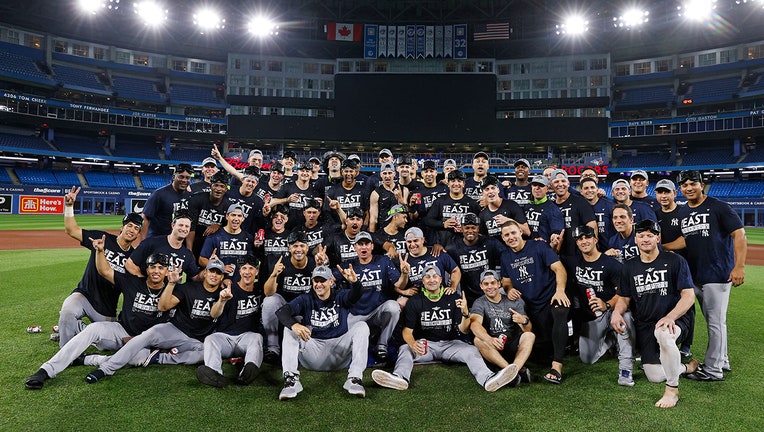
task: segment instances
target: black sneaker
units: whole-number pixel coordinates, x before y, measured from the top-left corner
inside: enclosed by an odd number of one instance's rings
[[[378,345],[376,351],[376,355],[377,359],[381,362],[386,362],[388,359],[388,351],[387,346],[383,345]]]
[[[522,381],[521,375],[519,373],[514,379],[507,384],[507,387],[517,387]]]
[[[143,367],[147,367],[150,365],[159,363],[160,350],[158,349],[154,349],[156,350],[151,351],[147,358],[146,358],[142,364]]]
[[[259,375],[260,371],[259,367],[252,362],[247,362],[242,369],[238,376],[236,380],[236,384],[241,385],[248,385],[253,382],[255,378]]]
[[[680,349],[680,354],[682,362],[683,363],[685,363],[692,359],[693,354],[691,352],[688,348],[686,349]]]
[[[526,367],[524,367],[518,371],[518,376],[521,378],[521,382],[527,383],[531,383],[532,377],[530,370]]]
[[[85,360],[86,355],[84,353],[80,355],[71,362],[70,366],[81,366],[85,364],[84,362]]]
[[[264,354],[264,356],[263,361],[268,364],[273,365],[279,365],[280,363],[280,354],[276,352],[271,350],[267,350]]]
[[[213,369],[205,365],[200,365],[196,370],[196,376],[199,381],[204,384],[215,387],[220,388],[224,388],[228,383],[228,379],[224,376]]]
[[[44,369],[40,368],[36,373],[28,377],[25,382],[25,388],[32,390],[37,390],[42,389],[46,380],[50,379],[49,375]]]
[[[704,382],[708,382],[725,381],[724,377],[716,377],[709,374],[704,370],[702,366],[699,366],[695,372],[684,375],[687,379]]]
[[[89,384],[93,384],[98,382],[104,378],[105,377],[105,373],[100,369],[96,369],[85,377],[86,382]]]

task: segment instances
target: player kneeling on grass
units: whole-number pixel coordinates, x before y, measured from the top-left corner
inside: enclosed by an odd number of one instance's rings
[[[489,392],[495,391],[514,380],[518,372],[517,365],[511,364],[494,373],[488,368],[476,347],[460,340],[460,336],[468,332],[470,327],[469,310],[463,294],[444,294],[441,271],[436,265],[430,264],[425,267],[422,281],[425,289],[410,299],[404,312],[405,318],[403,333],[405,344],[400,347],[395,367],[392,374],[378,369],[373,371],[372,377],[377,384],[384,387],[400,390],[407,389],[414,364],[439,360],[466,364],[477,381]]]
[[[531,353],[535,339],[529,317],[525,315],[523,299],[510,300],[500,292],[501,286],[499,274],[493,270],[484,270],[480,276],[480,286],[485,295],[476,299],[470,312],[470,328],[475,336],[474,342],[484,359],[503,369],[510,366],[509,360],[517,368],[518,373],[514,380],[509,383],[509,387],[516,387],[521,381],[530,382],[531,373],[524,365]]]
[[[146,259],[147,277],[137,277],[128,273],[115,272],[107,260],[104,247],[106,236],[101,237],[103,238],[91,241],[96,252],[95,262],[98,273],[124,295],[123,306],[118,322],[94,322],[86,327],[66,344],[49,360],[43,364],[37,372],[26,379],[25,385],[27,389],[36,390],[41,389],[47,379],[53,378],[70,365],[78,365],[87,364],[87,358],[83,358],[82,353],[92,344],[100,350],[117,350],[123,347],[126,341],[157,324],[166,321],[168,316],[158,310],[158,300],[167,283],[169,256],[162,254],[153,254]]]
[[[257,332],[260,322],[263,297],[262,291],[255,289],[259,265],[258,259],[251,255],[243,255],[237,262],[239,281],[221,292],[220,298],[225,304],[215,332],[204,339],[204,364],[197,368],[196,375],[200,382],[215,387],[225,387],[229,380],[222,374],[222,358],[237,356],[244,356],[244,365],[236,380],[237,384],[248,385],[256,378],[263,360],[263,339],[261,334]]]
[[[632,374],[634,359],[634,330],[631,312],[627,311],[622,314],[627,329],[622,333],[616,333],[610,325],[612,308],[618,300],[618,287],[621,283],[622,265],[618,260],[597,250],[597,238],[595,229],[587,225],[581,225],[573,229],[573,237],[580,252],[577,256],[562,258],[574,288],[573,293],[584,307],[580,308],[578,312],[582,322],[579,340],[579,352],[582,363],[592,364],[599,360],[615,343],[618,349],[619,373],[618,384],[624,386],[634,386]]]
[[[169,322],[155,325],[129,341],[114,355],[102,358],[98,368],[86,376],[86,382],[93,384],[108,376],[112,375],[118,370],[128,364],[147,366],[154,363],[169,364],[197,364],[203,361],[203,339],[213,331],[216,319],[222,314],[225,301],[222,297],[221,286],[223,279],[224,263],[216,258],[210,260],[205,269],[202,282],[189,281],[176,287],[176,282],[180,279],[177,268],[172,272],[167,285],[158,300],[158,309],[164,313],[176,307],[175,313]],[[166,353],[160,354],[160,349],[173,349],[174,354]],[[142,362],[135,359],[145,358]],[[151,347],[159,349],[150,350]]]
[[[667,408],[674,407],[679,399],[678,385],[680,374],[696,372],[699,363],[694,359],[683,366],[677,344],[682,342],[683,336],[687,335],[691,317],[687,312],[695,302],[694,287],[687,262],[679,255],[659,249],[660,239],[660,225],[652,220],[645,220],[635,224],[636,242],[639,249],[639,256],[625,262],[622,282],[618,300],[612,313],[611,322],[612,327],[621,334],[626,323],[623,316],[633,302],[632,308],[638,348],[641,356],[645,374],[651,382],[666,382],[664,396],[655,403],[656,407]]]
[[[362,377],[368,361],[369,328],[365,321],[359,321],[349,327],[347,320],[351,306],[361,298],[362,286],[351,264],[346,270],[338,267],[344,279],[350,283],[353,288],[337,290],[331,269],[325,266],[317,266],[312,273],[312,292],[301,294],[277,310],[276,315],[285,328],[282,346],[282,366],[284,378],[284,386],[279,396],[280,401],[294,398],[303,390],[298,369],[298,364],[310,370],[327,371],[343,368],[349,364],[348,377],[343,387],[349,394],[361,397],[365,397],[365,390],[362,384]],[[300,316],[304,317],[302,324],[296,319]]]

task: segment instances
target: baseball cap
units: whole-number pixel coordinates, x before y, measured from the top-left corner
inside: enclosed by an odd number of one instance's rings
[[[665,179],[661,179],[663,180],[658,181],[654,190],[663,189],[670,191],[675,191],[676,189],[675,185],[674,184],[671,180]]]
[[[539,184],[544,186],[547,187],[549,186],[549,181],[545,176],[541,175],[537,175],[532,178],[531,183],[532,184]]]
[[[399,165],[412,165],[413,162],[411,156],[407,155],[403,155],[398,158],[397,163]]]
[[[619,179],[615,181],[614,181],[611,187],[612,188],[614,188],[619,185],[622,184],[626,187],[630,189],[631,187],[629,183],[629,182],[624,179]]]
[[[346,210],[345,209],[346,216],[348,219],[353,217],[357,218],[364,219],[365,215],[364,210],[363,210],[359,207],[352,207]]]
[[[359,163],[361,162],[361,161],[360,157],[356,154],[350,154],[352,155],[348,156],[348,160],[353,160]]]
[[[259,259],[255,257],[256,256],[249,254],[245,254],[247,255],[240,256],[237,260],[237,265],[240,267],[246,265],[250,265],[259,269],[260,263]]]
[[[217,166],[217,162],[214,158],[210,157],[206,157],[202,162],[202,166],[207,166],[205,165],[211,164],[215,166]]]
[[[308,244],[308,239],[307,235],[304,231],[298,230],[299,231],[295,231],[291,232],[287,238],[287,244],[291,245],[297,242]]]
[[[296,159],[296,153],[293,151],[284,151],[283,154],[282,159],[286,159],[288,158],[293,160],[294,162]]]
[[[437,161],[433,160],[424,160],[422,164],[422,170],[437,170],[438,166],[438,165]]]
[[[175,174],[179,173],[186,172],[192,175],[194,174],[194,170],[192,166],[190,164],[186,163],[180,163],[182,164],[178,164],[175,168]]]
[[[342,169],[348,169],[346,168],[352,169],[356,169],[358,166],[358,162],[355,160],[349,158],[344,160],[343,159],[341,166]]]
[[[220,260],[216,258],[213,258],[209,260],[209,261],[205,268],[207,269],[205,270],[217,270],[221,273],[224,273],[224,269],[225,267],[224,263]]]
[[[475,153],[473,157],[473,160],[481,157],[487,159],[488,161],[489,157],[488,154],[486,152],[480,151],[476,153]]]
[[[262,159],[263,155],[262,151],[258,149],[253,149],[255,150],[251,150],[249,154],[248,159],[250,159],[254,156],[260,156]]]
[[[381,163],[380,172],[388,171],[395,171],[395,167],[393,163],[389,162],[386,162],[382,164]]]
[[[464,180],[466,177],[463,171],[457,169],[448,173],[447,178],[449,181],[454,180]]]
[[[358,243],[362,241],[365,241],[372,242],[372,238],[370,234],[369,233],[365,231],[360,231],[356,236],[353,243]]]
[[[591,237],[596,237],[595,229],[590,226],[586,225],[581,225],[576,227],[573,231],[572,235],[574,239],[578,239],[584,236]]]
[[[634,227],[635,232],[638,233],[646,231],[650,231],[654,234],[660,234],[661,230],[660,225],[656,222],[650,219],[645,219],[635,224]]]
[[[456,167],[457,165],[454,159],[446,159],[444,162],[444,167],[446,167],[451,166]]]
[[[146,265],[149,266],[156,264],[160,264],[164,267],[169,267],[169,259],[168,255],[160,253],[152,253],[146,260]]]
[[[270,171],[276,171],[283,174],[285,173],[285,170],[283,164],[280,162],[276,161],[270,165]]]
[[[685,170],[680,172],[677,178],[677,184],[680,185],[687,181],[697,181],[703,184],[703,178],[700,172],[696,170]]]
[[[331,270],[326,266],[318,266],[313,269],[312,275],[312,279],[319,279],[328,280],[332,279],[333,275]]]
[[[422,230],[420,228],[416,227],[412,227],[408,229],[407,229],[405,233],[404,238],[406,240],[418,238],[424,238],[424,234]]]
[[[528,160],[523,158],[522,158],[515,161],[513,166],[516,167],[519,165],[525,165],[526,167],[530,167],[530,164]]]
[[[550,181],[555,179],[560,175],[561,175],[566,179],[568,179],[568,174],[565,170],[561,169],[556,169],[551,172],[550,177]]]
[[[433,263],[431,262],[432,263],[427,263],[424,267],[422,274],[423,275],[424,275],[430,272],[434,272],[440,277],[442,277],[442,273],[439,267]]]
[[[224,171],[219,171],[210,177],[210,184],[218,183],[222,183],[226,185],[227,185],[229,181],[229,177],[227,173]]]
[[[379,153],[379,157],[387,156],[388,157],[393,157],[392,151],[386,148],[382,148]]]
[[[330,150],[326,152],[325,152],[323,156],[324,163],[325,162],[329,160],[329,159],[333,157],[337,157],[341,161],[346,159],[346,157],[344,153],[334,150]]]
[[[400,214],[405,214],[407,213],[407,209],[404,205],[396,204],[390,208],[387,213],[386,221],[388,221],[392,219],[395,215]]]
[[[244,214],[243,209],[241,205],[237,203],[236,203],[229,205],[228,210],[227,208],[226,214],[229,214],[235,212],[241,213],[242,215]]]
[[[643,170],[637,170],[633,172],[630,177],[632,179],[637,176],[641,176],[642,177],[646,180],[650,180],[649,179],[647,172]]]
[[[489,186],[499,186],[500,182],[498,178],[492,175],[489,175],[482,179],[480,185],[481,188],[485,188]]]
[[[312,162],[318,164],[322,163],[321,162],[321,159],[315,156],[313,156],[308,159],[308,162]]]
[[[144,221],[143,217],[138,213],[136,213],[132,212],[134,213],[129,213],[124,216],[122,220],[122,226],[126,225],[131,222],[141,228]]]
[[[497,280],[497,281],[501,281],[501,278],[498,273],[494,270],[488,269],[489,270],[484,270],[480,275],[480,282],[482,282],[486,279],[491,277]]]
[[[477,215],[471,212],[469,213],[464,214],[463,219],[461,223],[461,225],[466,226],[464,225],[478,226],[480,225],[480,221]]]

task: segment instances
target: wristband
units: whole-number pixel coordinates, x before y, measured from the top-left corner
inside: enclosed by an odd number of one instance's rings
[[[605,302],[606,306],[606,311],[611,309],[612,306],[608,303],[610,302]]]
[[[524,323],[522,324],[524,325],[528,325],[529,323],[529,319],[527,316],[526,319]]]
[[[64,217],[74,217],[74,211],[73,206],[71,207],[66,207],[65,205],[64,212]]]
[[[462,313],[463,318],[469,318],[469,314],[464,314]]]

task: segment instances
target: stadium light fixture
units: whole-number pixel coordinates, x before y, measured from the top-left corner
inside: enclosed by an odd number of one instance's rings
[[[649,16],[649,11],[634,8],[624,11],[622,15],[613,18],[614,27],[619,28],[633,28],[638,27],[648,22]]]
[[[589,27],[589,21],[584,17],[580,15],[572,15],[567,18],[560,24],[556,25],[556,35],[571,35],[573,36],[580,35],[588,31]]]
[[[107,6],[108,9],[113,10],[118,10],[120,5],[120,0],[109,0],[109,4]]]
[[[679,16],[694,22],[704,22],[710,20],[713,16],[717,1],[715,0],[686,0],[679,6],[677,6]]]
[[[77,2],[79,10],[86,14],[94,15],[102,9],[104,9],[106,5],[104,0],[78,0]]]
[[[248,22],[247,27],[248,32],[258,37],[262,37],[273,36],[278,35],[279,31],[279,25],[272,20],[266,17],[262,16],[258,16],[253,18]]]
[[[225,20],[216,10],[209,8],[201,8],[193,16],[193,21],[203,35],[206,32],[217,30],[225,28]]]
[[[163,7],[160,3],[146,0],[147,1],[141,1],[134,4],[134,11],[143,22],[147,26],[155,27],[161,25],[166,21],[168,14],[168,10]]]

